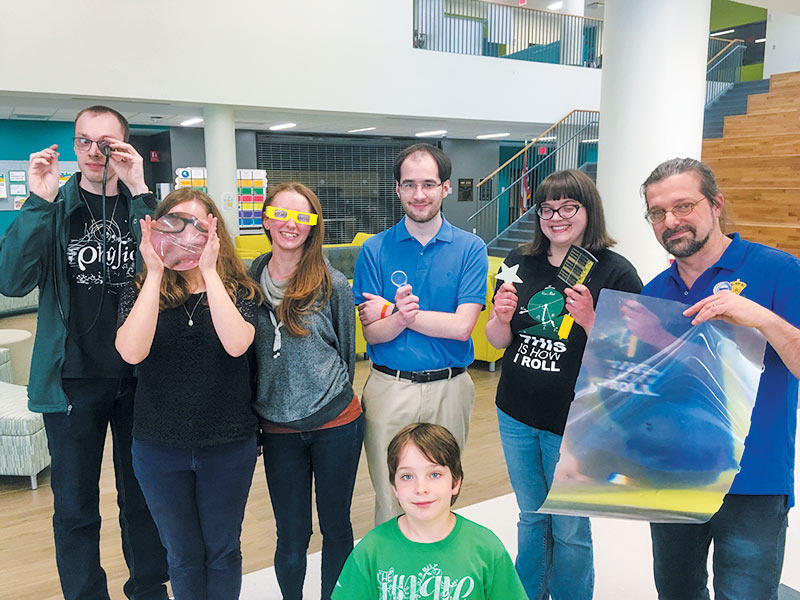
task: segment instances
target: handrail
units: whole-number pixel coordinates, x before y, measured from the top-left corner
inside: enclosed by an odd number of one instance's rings
[[[467,222],[472,220],[485,210],[493,206],[493,204],[511,188],[520,182],[546,160],[551,156],[546,156],[534,164],[520,175],[514,180],[509,182],[505,190],[500,192],[477,211],[467,218]],[[591,123],[585,124],[569,138],[552,150],[556,152],[569,144],[591,125]],[[573,110],[565,118],[560,120],[559,123],[563,122],[566,118],[576,112],[598,112],[596,111],[587,111]],[[481,183],[490,180],[493,174],[481,181]],[[523,151],[529,148],[535,142],[532,142],[524,148]],[[543,132],[537,139],[541,138],[547,132]],[[520,151],[514,157],[518,157],[522,151]],[[504,164],[509,164],[513,158]],[[503,233],[501,232],[495,237],[498,237]],[[486,244],[490,243],[495,240],[491,240]]]
[[[479,188],[503,169],[518,157],[539,141],[558,126],[565,121],[576,112],[596,112],[583,109],[574,109],[564,117],[549,127],[521,149],[521,150],[476,184],[476,188]]]
[[[603,22],[603,19],[595,17],[589,17],[582,15],[577,15],[570,13],[563,13],[555,11],[544,10],[531,7],[524,5],[516,6],[518,5],[510,5],[507,3],[499,2],[495,0],[480,0],[484,3],[497,5],[507,7],[511,6],[515,8],[537,12],[553,15],[561,15],[595,21]]]
[[[502,3],[497,0],[413,0],[414,13],[412,47],[424,50],[493,57],[502,59],[579,66],[585,68],[600,68],[602,61],[603,20],[593,17],[586,17]]]
[[[581,164],[595,160],[599,121],[599,111],[577,110],[571,111],[531,141],[480,182],[480,199],[475,212],[467,218],[467,227],[489,244],[507,230],[528,210],[533,200],[534,190],[551,171],[569,168],[579,168]]]
[[[725,46],[710,59],[707,62],[707,67],[711,65],[715,60],[735,44],[740,43],[744,43],[744,40],[738,39],[731,40],[727,40],[720,38],[713,38],[722,41],[728,41],[729,43]]]

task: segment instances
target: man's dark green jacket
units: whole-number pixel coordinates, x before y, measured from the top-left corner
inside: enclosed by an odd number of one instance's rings
[[[68,268],[66,253],[69,236],[69,218],[82,204],[79,192],[79,174],[74,174],[60,190],[55,202],[49,202],[32,193],[24,203],[17,217],[0,240],[0,293],[9,296],[24,296],[35,288],[39,287],[39,300],[37,328],[31,364],[28,389],[29,409],[36,412],[67,412],[70,405],[62,387],[61,371],[64,363],[67,331],[60,314],[56,293],[60,297],[64,315],[68,323],[70,307]],[[155,198],[149,193],[132,198],[129,190],[119,181],[119,189],[128,202],[131,233],[138,243],[141,239],[139,220],[155,208]],[[137,252],[137,269],[142,266]],[[112,331],[107,334],[114,337],[116,332]]]

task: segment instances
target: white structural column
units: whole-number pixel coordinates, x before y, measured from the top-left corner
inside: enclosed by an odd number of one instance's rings
[[[238,235],[238,204],[236,171],[237,167],[236,158],[234,113],[233,108],[225,106],[209,105],[204,108],[204,133],[206,164],[208,183],[208,192],[222,213],[227,228],[232,236]]]
[[[660,2],[643,2],[639,0],[607,0],[605,6],[598,170],[597,184],[603,198],[607,223],[612,236],[618,241],[616,250],[633,262],[645,283],[668,265],[668,255],[657,243],[650,227],[643,218],[644,202],[639,193],[639,187],[653,169],[664,160],[676,157],[700,158],[704,111],[706,62],[709,31],[710,0],[664,0]]]
[[[583,41],[583,19],[576,17],[583,17],[584,13],[584,0],[566,0],[559,11],[570,16],[565,18],[561,26],[561,33],[560,60],[561,64],[567,65],[580,66],[582,63]]]

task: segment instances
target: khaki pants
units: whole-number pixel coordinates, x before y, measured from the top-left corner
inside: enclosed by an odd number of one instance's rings
[[[463,452],[468,434],[470,418],[474,403],[474,385],[468,373],[463,373],[452,378],[428,383],[416,383],[394,377],[372,369],[363,390],[362,401],[366,422],[364,443],[371,480],[376,495],[375,506],[375,525],[379,525],[402,512],[394,494],[389,478],[387,462],[387,450],[389,443],[396,433],[406,425],[417,422],[428,422],[444,426],[453,434]]]

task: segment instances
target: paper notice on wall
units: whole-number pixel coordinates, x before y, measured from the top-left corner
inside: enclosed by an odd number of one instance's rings
[[[11,183],[9,186],[9,191],[11,196],[27,196],[28,194],[27,187],[25,183]]]
[[[26,182],[26,172],[23,170],[9,170],[9,182]]]
[[[14,210],[20,210],[25,201],[26,201],[27,197],[15,197],[14,200]]]
[[[5,174],[0,174],[0,199],[4,199],[8,197],[7,192],[6,182],[5,178]]]

